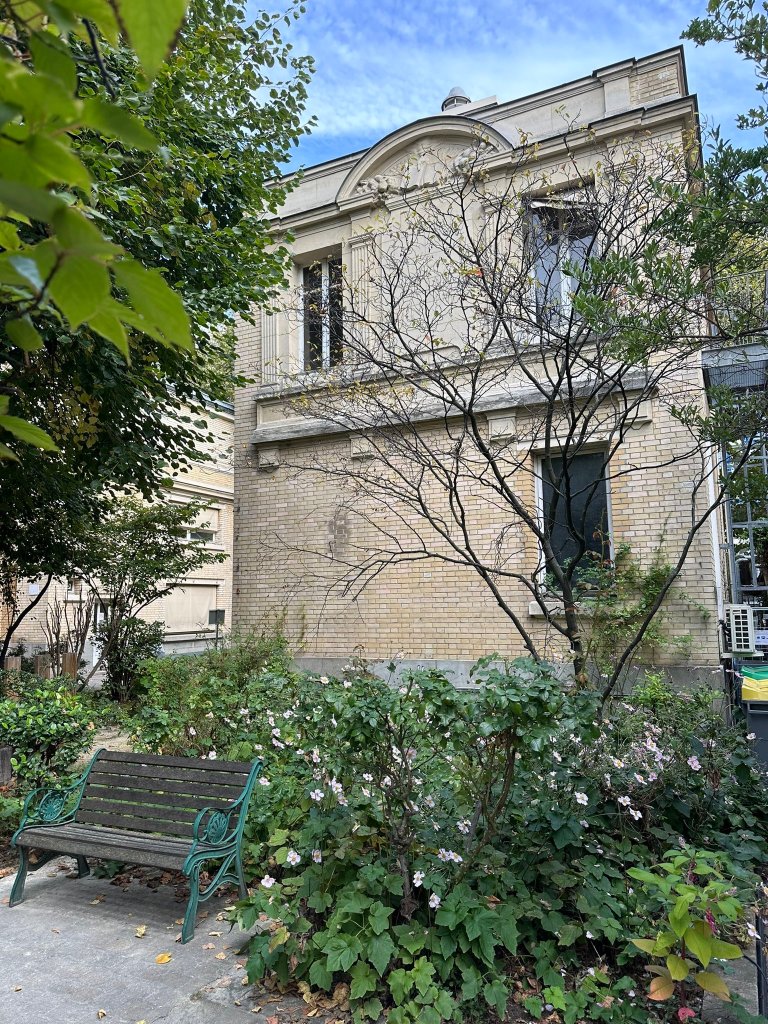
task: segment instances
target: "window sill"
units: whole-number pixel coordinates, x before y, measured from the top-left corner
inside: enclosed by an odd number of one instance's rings
[[[546,611],[542,610],[541,606],[535,601],[530,601],[528,607],[528,613],[529,617],[542,619],[563,618],[565,613],[562,603],[556,603],[549,601],[544,602]],[[577,613],[582,616],[592,616],[594,613],[594,607],[591,602],[585,602],[577,606]]]

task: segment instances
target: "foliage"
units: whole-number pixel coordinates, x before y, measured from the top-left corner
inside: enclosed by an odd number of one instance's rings
[[[89,706],[62,680],[43,681],[33,676],[22,676],[17,695],[0,700],[0,744],[10,746],[12,750],[12,766],[19,788],[25,790],[54,781],[65,775],[75,760],[87,750],[91,743],[94,726]]]
[[[768,854],[768,825],[758,797],[762,783],[743,734],[717,717],[709,695],[678,697],[657,678],[640,693],[642,706],[613,702],[601,717],[599,695],[568,690],[532,661],[483,660],[473,674],[478,690],[462,693],[437,672],[417,672],[380,679],[351,664],[340,679],[287,673],[279,660],[263,667],[242,660],[241,674],[231,676],[240,652],[196,670],[191,658],[149,662],[144,699],[132,722],[141,743],[149,749],[200,756],[263,757],[266,769],[250,811],[246,839],[254,886],[237,913],[242,925],[258,925],[247,966],[252,980],[274,971],[278,979],[343,995],[345,984],[357,1019],[376,1018],[385,1008],[396,1021],[452,1019],[490,1005],[502,1013],[510,995],[537,1018],[549,1004],[570,1024],[585,1019],[647,1023],[655,1012],[639,993],[644,965],[629,939],[651,932],[661,912],[657,896],[627,882],[627,868],[651,869],[679,841],[718,853],[744,904],[751,900],[755,868]]]
[[[627,873],[653,896],[657,897],[663,910],[660,930],[653,938],[633,939],[634,945],[651,956],[664,959],[664,965],[650,968],[654,976],[650,984],[649,995],[653,1001],[663,1001],[672,997],[679,985],[684,994],[690,978],[703,990],[729,1002],[731,993],[719,974],[707,969],[713,959],[728,960],[739,959],[743,953],[737,944],[718,938],[718,931],[744,917],[744,909],[735,897],[732,884],[718,868],[721,858],[717,853],[692,850],[668,852],[661,864],[652,870],[633,868]]]
[[[164,639],[164,623],[158,621],[148,622],[133,616],[127,616],[116,626],[109,622],[100,623],[94,632],[94,645],[106,651],[103,663],[105,674],[103,686],[108,697],[122,703],[128,702],[134,698],[142,662],[157,655]]]
[[[35,283],[1,281],[3,323],[28,312],[34,325],[11,328],[13,339],[0,332],[0,398],[12,396],[12,413],[49,433],[58,451],[44,451],[9,441],[21,461],[0,464],[0,519],[13,525],[1,533],[0,553],[19,577],[64,576],[73,570],[73,551],[104,517],[103,498],[133,487],[147,498],[184,465],[199,459],[209,433],[203,399],[230,396],[233,383],[231,344],[218,341],[222,327],[263,299],[282,278],[283,250],[268,247],[264,220],[286,189],[269,187],[299,134],[311,59],[295,56],[281,35],[283,15],[258,14],[251,26],[242,0],[193,0],[168,62],[158,68],[158,57],[171,35],[171,13],[182,16],[184,4],[129,0],[130,11],[151,10],[152,40],[137,42],[138,22],[119,34],[110,21],[120,6],[73,0],[53,6],[52,24],[18,32],[20,46],[3,51],[2,67],[31,115],[37,113],[33,130],[66,156],[52,171],[45,207],[68,228],[66,238],[34,208],[29,224],[6,218],[0,248],[18,232],[21,248],[2,255],[32,275],[45,273],[47,254],[65,247],[66,263],[86,269],[68,289],[40,295],[40,304],[21,301]],[[98,61],[78,15],[86,11],[97,31]],[[31,145],[6,142],[6,160],[24,160]],[[119,291],[105,297],[102,283],[121,265]],[[4,124],[4,136],[27,130],[19,115]],[[51,4],[32,0],[28,5],[10,4],[19,16]],[[74,170],[79,181],[59,184],[57,175]],[[42,267],[22,260],[39,252]],[[26,196],[25,185],[13,183],[14,194]],[[290,6],[285,16],[290,22],[301,10]],[[56,298],[69,304],[62,315]]]
[[[207,754],[214,749],[223,757],[241,756],[241,745],[252,733],[250,718],[265,712],[274,686],[282,684],[288,693],[295,684],[296,677],[290,673],[290,658],[285,640],[274,629],[266,628],[260,633],[233,635],[229,643],[196,655],[183,655],[150,660],[142,664],[139,685],[141,697],[129,725],[140,748],[172,755]],[[247,722],[239,712],[243,705],[253,710]]]
[[[184,578],[203,566],[222,562],[227,557],[224,553],[207,549],[202,541],[187,540],[187,532],[207,506],[200,502],[176,503],[169,501],[146,504],[136,499],[124,498],[111,504],[110,513],[89,541],[89,560],[79,571],[97,600],[106,610],[106,616],[99,628],[100,655],[91,676],[103,662],[111,662],[114,674],[111,678],[117,694],[133,679],[137,659],[155,652],[159,635],[157,628],[148,632],[145,627],[137,625],[137,614],[180,585]]]

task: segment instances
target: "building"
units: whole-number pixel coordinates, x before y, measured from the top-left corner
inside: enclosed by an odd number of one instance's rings
[[[506,251],[529,264],[531,324],[542,330],[542,294],[560,318],[571,315],[572,262],[581,259],[597,235],[578,190],[588,182],[597,191],[605,152],[618,153],[631,176],[636,153],[676,151],[685,179],[685,162],[697,148],[697,100],[689,93],[681,47],[599,69],[579,80],[510,102],[470,101],[459,88],[451,90],[440,111],[395,131],[370,148],[308,169],[275,220],[275,239],[290,231],[293,266],[291,285],[272,307],[239,328],[239,370],[256,382],[237,392],[235,404],[235,525],[233,615],[235,627],[257,626],[267,616],[280,616],[301,648],[302,663],[332,671],[355,655],[386,663],[396,655],[413,664],[449,666],[459,681],[476,658],[494,651],[506,657],[526,652],[521,630],[557,658],[559,609],[542,596],[550,564],[535,539],[535,522],[516,537],[490,499],[480,508],[480,478],[471,496],[477,538],[497,559],[487,576],[506,580],[504,594],[495,594],[478,568],[445,556],[454,538],[446,536],[437,557],[407,549],[419,508],[400,516],[381,493],[374,502],[375,468],[398,416],[415,438],[444,437],[461,416],[459,398],[450,408],[443,389],[431,403],[420,383],[400,402],[405,376],[389,388],[390,408],[371,404],[371,381],[388,377],[382,362],[374,374],[361,355],[372,333],[386,347],[381,308],[389,301],[390,334],[398,328],[391,308],[398,303],[405,336],[422,315],[411,302],[417,285],[439,276],[430,245],[416,239],[412,226],[423,193],[437,210],[454,180],[479,182],[500,211],[504,183],[515,178],[516,216],[528,218]],[[672,411],[673,393],[630,374],[600,393],[598,419],[573,465],[591,490],[580,511],[586,549],[598,535],[614,554],[625,546],[644,570],[683,546],[692,504],[704,504],[717,472],[707,454],[703,471],[686,455],[687,433]],[[527,362],[524,374],[514,341],[483,353],[482,397],[473,410],[477,449],[501,451],[515,464],[510,498],[553,525],[563,555],[570,540],[560,527],[552,490],[540,468],[544,443],[532,424],[537,379]],[[718,523],[713,517],[692,537],[683,568],[664,604],[667,643],[646,656],[682,674],[709,673],[719,665],[718,623],[723,603]],[[463,324],[450,324],[450,309],[442,319],[446,335],[435,340],[432,320],[425,331],[431,359],[466,384],[477,354]],[[670,365],[673,389],[704,409],[704,383],[699,356]],[[413,285],[408,302],[382,278],[393,247],[407,250]],[[455,281],[431,290],[435,305],[463,295],[483,268],[453,268]],[[372,538],[384,518],[391,539],[390,555],[376,564]],[[622,438],[605,475],[599,457],[616,431],[621,404]],[[422,381],[430,367],[407,338],[400,341]],[[703,315],[690,322],[691,331],[707,333]],[[355,575],[355,563],[368,565],[365,586]],[[577,396],[563,414],[567,420],[583,398]],[[539,352],[541,372],[546,376],[549,356]],[[407,452],[411,465],[419,450],[415,440]],[[494,244],[507,235],[499,228],[489,236]],[[612,409],[612,427],[597,422]],[[547,465],[556,449],[548,434]]]
[[[191,534],[212,550],[227,553],[227,559],[194,572],[175,589],[140,613],[140,617],[150,621],[162,621],[165,625],[163,651],[167,654],[191,653],[205,649],[221,632],[229,630],[231,622],[231,601],[233,522],[233,470],[232,466],[233,408],[228,403],[214,402],[206,409],[206,421],[215,439],[207,453],[212,459],[197,463],[176,477],[168,497],[171,502],[185,503],[194,500],[210,501],[210,507],[204,511]],[[13,635],[12,649],[23,643],[27,655],[47,651],[46,619],[59,612],[72,623],[85,598],[87,589],[83,581],[76,577],[69,580],[54,580],[42,599],[24,619]],[[94,664],[98,653],[89,639],[85,644],[84,658],[87,667]],[[32,580],[19,583],[30,599],[39,592],[39,582]],[[97,620],[103,617],[103,609],[97,609]],[[218,629],[212,618],[220,619]]]

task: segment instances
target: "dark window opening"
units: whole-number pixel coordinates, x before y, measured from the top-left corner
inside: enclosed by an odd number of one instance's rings
[[[608,557],[609,532],[607,487],[605,477],[604,454],[598,452],[573,456],[566,459],[560,456],[542,460],[541,466],[544,528],[550,539],[556,564],[565,569],[574,567],[576,575],[593,562],[590,553],[603,559]]]

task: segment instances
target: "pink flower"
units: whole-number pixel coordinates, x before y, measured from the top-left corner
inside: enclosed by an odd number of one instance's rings
[[[680,1022],[684,1022],[694,1017],[695,1017],[695,1011],[688,1007],[681,1007],[677,1013],[677,1017]]]
[[[701,765],[698,759],[695,755],[693,755],[686,760],[690,768],[694,771],[701,771]]]

